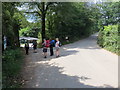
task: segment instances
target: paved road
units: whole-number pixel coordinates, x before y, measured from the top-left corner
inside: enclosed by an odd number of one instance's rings
[[[61,48],[61,57],[57,58],[55,58],[55,56],[50,57],[49,55],[47,59],[45,59],[43,58],[42,53],[42,49],[38,49],[38,53],[33,53],[31,50],[30,55],[27,56],[25,60],[26,61],[23,74],[24,74],[25,83],[24,87],[27,88],[117,88],[118,86],[118,56],[110,52],[100,48],[96,43],[97,34],[94,34],[88,38],[81,40],[72,44],[70,44],[66,45]]]

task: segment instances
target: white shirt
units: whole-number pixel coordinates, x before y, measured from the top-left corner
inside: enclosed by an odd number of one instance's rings
[[[57,41],[55,45],[55,47],[59,47],[59,41]]]

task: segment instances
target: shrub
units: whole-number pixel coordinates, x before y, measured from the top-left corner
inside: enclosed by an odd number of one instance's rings
[[[19,74],[20,70],[21,70],[22,62],[23,58],[21,49],[17,49],[15,50],[7,50],[3,52],[2,63],[2,67],[3,75],[2,73],[3,81],[3,88],[9,88],[18,87],[17,80],[16,79]]]
[[[114,52],[118,54],[119,50],[118,49],[118,39],[119,41],[118,37],[119,39],[118,32],[118,25],[107,25],[109,26],[104,26],[104,27],[103,31],[102,28],[99,32],[98,39],[98,44],[102,47],[110,51]]]

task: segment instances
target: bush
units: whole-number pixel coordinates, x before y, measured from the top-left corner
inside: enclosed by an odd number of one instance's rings
[[[98,37],[98,44],[102,47],[106,49],[115,53],[119,54],[118,45],[118,39],[119,41],[118,37],[119,39],[118,32],[118,25],[107,25],[109,26],[104,26],[104,29],[102,30],[100,30]]]
[[[3,88],[12,88],[15,87],[13,88],[20,86],[18,84],[18,80],[15,78],[18,78],[19,73],[21,69],[22,63],[23,58],[21,49],[18,49],[14,50],[7,50],[3,52],[2,63],[2,67],[3,75],[2,73],[3,77],[2,75],[3,79]]]

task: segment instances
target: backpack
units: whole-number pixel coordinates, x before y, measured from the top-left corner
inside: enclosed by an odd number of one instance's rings
[[[50,41],[48,39],[46,42],[46,47],[49,47],[50,45]]]
[[[37,44],[36,40],[34,43],[33,41],[33,45],[37,45]]]
[[[59,47],[63,46],[62,45],[60,41],[59,42]]]
[[[53,47],[55,47],[55,41],[53,39],[51,42],[50,40],[50,45]]]

